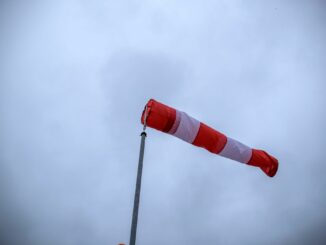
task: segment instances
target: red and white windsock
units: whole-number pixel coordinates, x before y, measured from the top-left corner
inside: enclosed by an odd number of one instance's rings
[[[154,100],[155,99],[150,99],[146,105],[141,118],[142,125],[146,121],[146,126],[156,129],[163,132],[168,133],[196,146],[204,148],[211,152],[236,161],[261,168],[268,176],[272,177],[276,174],[278,167],[278,160],[264,151],[263,150],[253,149],[233,139],[193,118],[184,112],[175,109]]]

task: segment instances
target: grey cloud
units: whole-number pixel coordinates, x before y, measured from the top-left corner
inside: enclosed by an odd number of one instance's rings
[[[325,180],[325,74],[325,4],[321,1],[279,1],[269,2],[233,0],[216,2],[206,1],[157,2],[113,1],[79,1],[33,2],[26,6],[16,2],[1,2],[1,61],[0,184],[1,200],[0,209],[0,242],[6,244],[112,244],[128,243],[141,128],[140,114],[146,101],[152,97],[184,111],[250,146],[267,150],[280,160],[279,174],[271,180],[258,169],[239,164],[215,155],[148,128],[137,242],[141,244],[325,244],[326,197],[324,192]]]

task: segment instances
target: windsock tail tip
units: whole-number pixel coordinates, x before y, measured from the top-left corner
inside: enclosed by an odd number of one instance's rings
[[[260,167],[265,174],[270,177],[274,177],[276,174],[278,170],[278,162],[275,158],[275,161],[272,161],[270,165],[271,166],[266,166]]]

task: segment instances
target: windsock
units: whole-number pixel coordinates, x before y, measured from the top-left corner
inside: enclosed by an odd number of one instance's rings
[[[258,167],[268,176],[272,177],[276,174],[278,167],[278,160],[263,150],[253,149],[241,143],[236,140],[226,136],[222,133],[193,118],[186,113],[175,109],[152,99],[150,99],[146,105],[141,118],[142,125],[146,122],[146,125],[157,130],[170,134],[196,146],[204,148],[211,152],[230,159],[249,165]]]

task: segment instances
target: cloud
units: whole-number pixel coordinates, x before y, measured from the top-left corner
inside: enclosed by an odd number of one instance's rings
[[[259,170],[214,155],[149,128],[146,147],[137,240],[139,244],[289,244],[324,243],[326,197],[324,193],[325,126],[325,56],[324,3],[315,1],[261,3],[257,1],[234,1],[141,2],[127,1],[112,2],[102,1],[88,2],[82,1],[34,2],[24,8],[17,2],[2,4],[1,38],[1,95],[0,190],[3,201],[0,205],[0,241],[15,244],[118,244],[129,240],[130,225],[141,129],[140,114],[147,99],[153,98],[180,109],[235,138],[253,147],[265,149],[280,159],[280,170],[275,178],[269,179]]]

